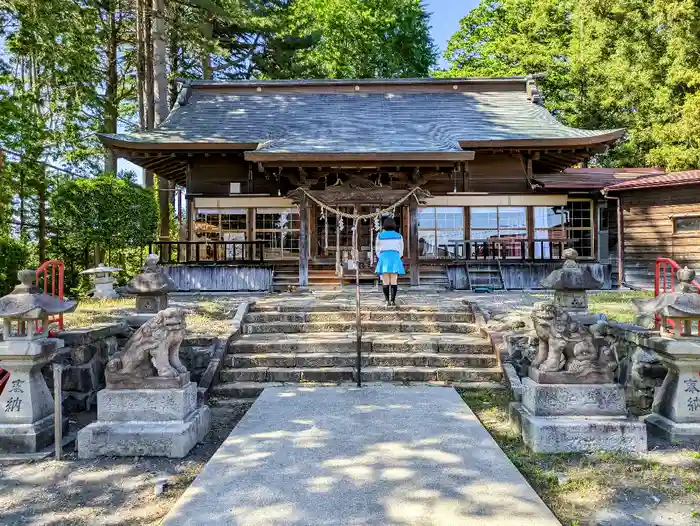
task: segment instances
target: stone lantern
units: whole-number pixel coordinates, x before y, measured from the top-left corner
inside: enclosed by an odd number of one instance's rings
[[[700,323],[700,295],[696,286],[692,283],[696,276],[696,272],[686,267],[677,271],[677,275],[679,282],[674,292],[661,294],[657,297],[646,301],[637,300],[633,302],[640,312],[647,314],[658,314],[661,318],[660,332],[662,336],[667,335],[678,338],[693,337],[692,331],[693,325]],[[668,321],[673,321],[673,332],[669,334],[668,327]]]
[[[127,322],[134,327],[139,327],[163,310],[168,307],[168,293],[176,291],[177,287],[173,280],[158,266],[159,257],[153,253],[147,257],[146,264],[140,273],[132,279],[122,291],[127,294],[136,296],[136,315],[128,317]]]
[[[54,402],[41,372],[41,367],[53,358],[56,351],[63,346],[63,340],[48,338],[48,316],[72,311],[77,302],[63,300],[40,292],[34,285],[35,272],[31,270],[23,270],[18,273],[20,282],[10,294],[0,299],[0,316],[3,321],[3,340],[0,344],[0,366],[10,373],[9,380],[0,396],[0,453],[36,453],[53,443],[54,433]]]
[[[115,274],[123,269],[115,267],[108,267],[101,263],[97,267],[83,271],[79,274],[91,276],[95,286],[94,291],[93,298],[98,299],[116,299],[120,297],[114,289],[114,284],[116,281],[114,274]]]
[[[587,290],[600,289],[603,283],[592,275],[589,269],[581,266],[578,262],[578,254],[576,250],[570,248],[563,251],[565,262],[561,268],[555,270],[540,283],[542,287],[554,290],[554,305],[572,313],[588,314],[588,307]]]

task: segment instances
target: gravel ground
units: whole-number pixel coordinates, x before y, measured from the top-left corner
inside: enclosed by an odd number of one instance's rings
[[[187,458],[179,460],[155,458],[121,458],[111,457],[92,460],[79,460],[71,448],[61,462],[51,459],[27,463],[10,462],[0,463],[0,525],[64,526],[95,525],[157,525],[193,480],[247,410],[248,406],[217,405],[215,400],[212,404],[212,429],[205,442],[196,446]],[[96,415],[83,413],[70,419],[77,428],[88,424]],[[164,475],[168,481],[164,494],[155,497],[155,482]]]

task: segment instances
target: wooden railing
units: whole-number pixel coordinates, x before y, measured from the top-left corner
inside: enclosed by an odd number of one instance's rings
[[[149,252],[158,255],[160,264],[188,264],[195,265],[199,264],[264,263],[264,241],[218,241],[214,242],[168,241],[166,242],[155,242],[148,245]]]
[[[566,240],[506,240],[500,241],[478,240],[455,240],[435,246],[430,244],[424,244],[421,259],[449,259],[461,261],[500,260],[525,261],[550,261],[563,259],[563,252],[569,246],[570,242]]]

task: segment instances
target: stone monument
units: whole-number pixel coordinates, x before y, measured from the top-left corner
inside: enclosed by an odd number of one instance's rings
[[[116,299],[120,297],[114,288],[114,284],[116,281],[114,274],[121,271],[121,268],[112,267],[108,267],[101,263],[97,267],[83,271],[79,274],[90,276],[94,283],[93,298],[98,299]]]
[[[695,272],[686,267],[677,272],[679,283],[675,292],[661,294],[652,300],[635,302],[640,311],[661,315],[661,337],[648,339],[644,344],[653,350],[667,368],[668,372],[660,388],[656,389],[651,415],[646,417],[646,422],[651,433],[675,442],[699,444],[700,440],[700,335],[694,333],[700,321],[700,295],[697,288],[693,283]],[[673,322],[673,339],[669,337],[668,323]]]
[[[563,251],[565,262],[561,268],[555,270],[540,283],[543,288],[554,290],[554,304],[571,313],[588,314],[587,290],[601,289],[603,283],[592,275],[589,269],[581,266],[578,262],[578,254],[576,250],[570,248]]]
[[[136,314],[127,318],[127,323],[133,327],[139,327],[160,312],[168,307],[168,293],[177,290],[177,286],[171,278],[165,274],[158,265],[159,257],[151,253],[147,258],[146,263],[140,274],[136,275],[123,289],[123,293],[136,296]]]
[[[35,273],[31,270],[22,270],[17,274],[20,282],[10,294],[0,299],[0,316],[3,320],[3,339],[0,343],[0,366],[10,373],[9,380],[0,396],[0,453],[37,453],[54,442],[54,401],[41,372],[42,366],[53,358],[58,349],[63,348],[63,340],[48,338],[48,316],[71,311],[75,308],[76,302],[63,300],[40,292],[34,285]],[[67,431],[67,419],[62,423]]]
[[[646,450],[646,432],[644,424],[627,416],[624,387],[614,382],[618,362],[615,351],[605,338],[605,321],[588,326],[583,322],[587,312],[586,288],[599,288],[601,284],[576,262],[577,253],[573,250],[566,250],[566,261],[562,268],[554,271],[541,284],[555,289],[555,301],[536,304],[531,315],[538,342],[538,352],[522,382],[522,404],[518,409],[523,441],[534,451],[540,453],[581,452],[600,450],[641,452]]]
[[[97,394],[98,421],[82,429],[78,435],[78,453],[80,458],[93,458],[97,456],[160,456],[179,458],[185,457],[196,443],[202,441],[209,430],[211,417],[208,406],[197,406],[197,387],[179,358],[179,349],[185,334],[185,317],[183,311],[172,307],[159,312],[137,330],[121,351],[115,354],[106,367],[106,388]]]

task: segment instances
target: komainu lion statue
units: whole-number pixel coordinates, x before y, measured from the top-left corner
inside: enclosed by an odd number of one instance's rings
[[[112,380],[117,382],[126,377],[133,379],[155,377],[172,378],[188,372],[179,357],[179,349],[185,335],[186,324],[184,311],[174,308],[168,308],[159,312],[136,331],[126,344],[123,350],[115,354],[106,367],[106,376],[108,383]]]
[[[602,329],[603,322],[588,328],[575,320],[564,310],[550,302],[543,302],[535,305],[531,315],[539,343],[538,354],[530,367],[543,372],[552,373],[562,371],[580,379],[587,378],[612,381],[612,373],[617,367],[617,359],[613,349],[605,340]]]

